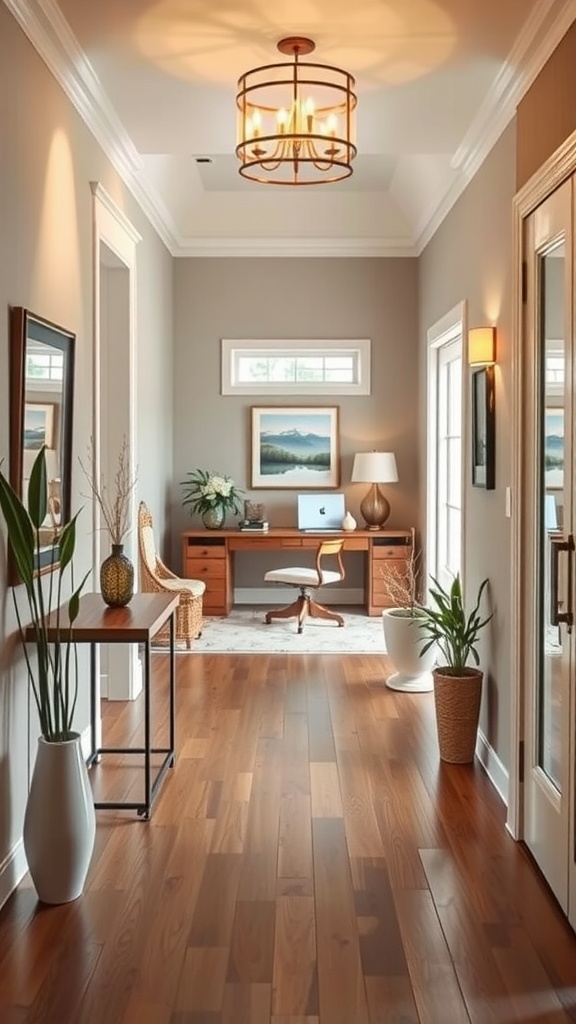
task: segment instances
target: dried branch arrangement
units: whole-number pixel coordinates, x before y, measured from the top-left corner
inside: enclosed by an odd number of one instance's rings
[[[131,474],[128,442],[124,436],[119,454],[113,486],[108,488],[102,476],[97,482],[95,471],[93,441],[89,448],[87,467],[79,460],[81,468],[89,484],[91,493],[99,506],[105,526],[110,535],[112,545],[121,545],[131,528],[130,513],[131,498],[137,483],[138,473]]]
[[[387,597],[393,602],[394,606],[413,610],[420,605],[420,552],[415,552],[413,548],[409,557],[400,569],[391,561],[386,562],[381,572]]]

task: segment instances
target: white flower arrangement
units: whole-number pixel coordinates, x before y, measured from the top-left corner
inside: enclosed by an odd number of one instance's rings
[[[220,474],[198,469],[186,475],[190,478],[180,483],[185,489],[182,504],[191,506],[191,511],[201,514],[219,507],[225,511],[230,510],[237,514],[240,510],[240,497],[243,492],[235,486],[231,478]]]

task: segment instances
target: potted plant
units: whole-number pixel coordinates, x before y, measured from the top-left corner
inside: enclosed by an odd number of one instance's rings
[[[422,617],[422,608],[418,599],[419,587],[419,554],[412,549],[409,559],[397,566],[393,560],[386,562],[382,572],[386,594],[394,603],[393,607],[382,610],[382,620],[386,651],[397,671],[386,679],[386,685],[391,689],[409,692],[427,692],[433,689],[433,681],[431,671],[435,661],[436,652],[433,644],[426,652],[422,652],[422,637],[418,627]]]
[[[190,514],[194,512],[201,515],[204,526],[209,529],[217,529],[223,527],[228,509],[238,515],[241,509],[240,500],[243,491],[236,487],[230,477],[211,473],[204,470],[198,469],[186,475],[190,478],[180,483],[185,489],[182,505],[190,505]]]
[[[481,630],[491,621],[492,615],[482,619],[479,611],[482,595],[489,581],[485,578],[479,587],[474,607],[468,615],[465,610],[460,578],[457,574],[449,589],[445,590],[437,580],[432,578],[433,587],[430,591],[431,606],[422,608],[419,628],[427,638],[422,648],[423,653],[436,644],[445,662],[433,670],[435,707],[440,756],[442,760],[453,763],[470,763],[474,758],[482,688],[483,675],[479,668],[478,642]],[[467,664],[471,658],[475,666]]]
[[[50,575],[40,574],[36,568],[36,558],[48,509],[48,486],[44,446],[36,458],[30,475],[26,508],[4,475],[0,470],[0,509],[6,524],[8,545],[21,584],[12,590],[19,634],[30,684],[39,717],[40,735],[24,820],[23,841],[29,868],[39,898],[45,903],[63,903],[74,899],[81,894],[92,854],[95,834],[94,805],[79,736],[73,727],[78,688],[78,670],[75,646],[68,625],[72,626],[78,614],[80,595],[88,576],[74,589],[65,609],[61,610],[63,587],[67,578],[73,575],[72,563],[75,547],[77,515],[59,531],[52,531],[49,544]],[[29,621],[24,620],[18,603],[22,591],[26,597]]]

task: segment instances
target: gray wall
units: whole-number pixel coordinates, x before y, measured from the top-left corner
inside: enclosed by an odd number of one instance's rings
[[[77,334],[73,440],[75,456],[85,455],[92,430],[93,345],[92,340],[92,197],[89,181],[100,181],[142,235],[137,254],[137,459],[140,469],[139,491],[156,509],[160,533],[164,528],[168,483],[172,481],[172,259],[85,126],[4,5],[0,4],[0,339],[0,460],[7,472],[9,447],[8,306],[21,305]],[[19,845],[30,767],[36,752],[37,723],[29,702],[28,685],[16,637],[12,597],[6,585],[5,544],[0,542],[0,845],[0,902],[10,884],[14,863],[22,861]],[[85,508],[79,520],[77,579],[90,567],[92,546],[90,509]],[[75,457],[73,462],[72,507],[86,506],[84,482]],[[87,686],[81,686],[84,699],[75,723],[81,731],[87,724]]]
[[[410,259],[201,259],[177,259],[175,269],[175,322],[174,457],[175,481],[181,481],[189,470],[202,468],[227,474],[253,498],[265,502],[271,526],[296,526],[296,491],[250,490],[250,410],[252,405],[338,405],[339,411],[341,457],[341,489],[346,493],[348,506],[360,523],[359,505],[368,485],[349,483],[355,451],[393,450],[397,457],[399,483],[385,488],[392,507],[389,527],[418,526],[418,421],[417,366],[418,344],[417,295],[417,261]],[[291,339],[370,338],[372,342],[372,395],[365,397],[277,398],[269,399],[220,395],[220,338]],[[175,535],[173,545],[174,564],[180,565],[180,530],[200,524],[181,508],[181,489],[176,483],[173,491]],[[236,586],[262,586],[262,567],[258,559],[238,561]],[[230,516],[227,524],[234,525],[237,520]]]
[[[509,624],[510,596],[510,519],[505,518],[505,487],[510,484],[511,449],[510,398],[512,389],[510,355],[512,320],[512,201],[515,189],[515,128],[514,124],[507,129],[420,258],[420,390],[422,405],[426,403],[426,330],[461,300],[468,300],[469,326],[497,324],[496,409],[496,489],[488,491],[472,487],[469,446],[466,450],[465,538],[466,556],[463,576],[468,594],[473,596],[481,580],[488,576],[490,581],[490,600],[496,614],[484,636],[481,649],[486,678],[481,716],[481,728],[505,765],[509,764],[510,697],[510,647]],[[465,409],[468,437],[470,429],[470,384],[468,380]],[[421,432],[420,443],[424,448],[425,438]]]

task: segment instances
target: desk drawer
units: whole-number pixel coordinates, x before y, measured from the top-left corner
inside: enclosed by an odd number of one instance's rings
[[[206,559],[188,557],[186,561],[186,578],[193,579],[212,579],[219,578],[224,579],[226,576],[226,563],[225,559],[206,558]]]
[[[202,543],[198,543],[188,542],[185,550],[187,561],[192,560],[219,559],[223,560],[226,556],[226,547],[224,542],[213,545],[209,545]]]
[[[404,545],[374,545],[372,549],[372,556],[374,560],[394,560],[402,558],[408,558],[411,550],[409,543]]]
[[[206,580],[206,590],[203,599],[203,613],[206,615],[227,615],[229,610],[227,606],[226,579],[211,578]]]
[[[271,538],[261,534],[250,534],[250,536],[242,537],[234,537],[230,542],[230,549],[233,551],[249,551],[256,554],[260,551],[273,550],[277,551],[286,546],[293,546],[290,542],[286,542],[284,539],[279,543],[278,539]],[[296,544],[301,542],[296,537]]]

